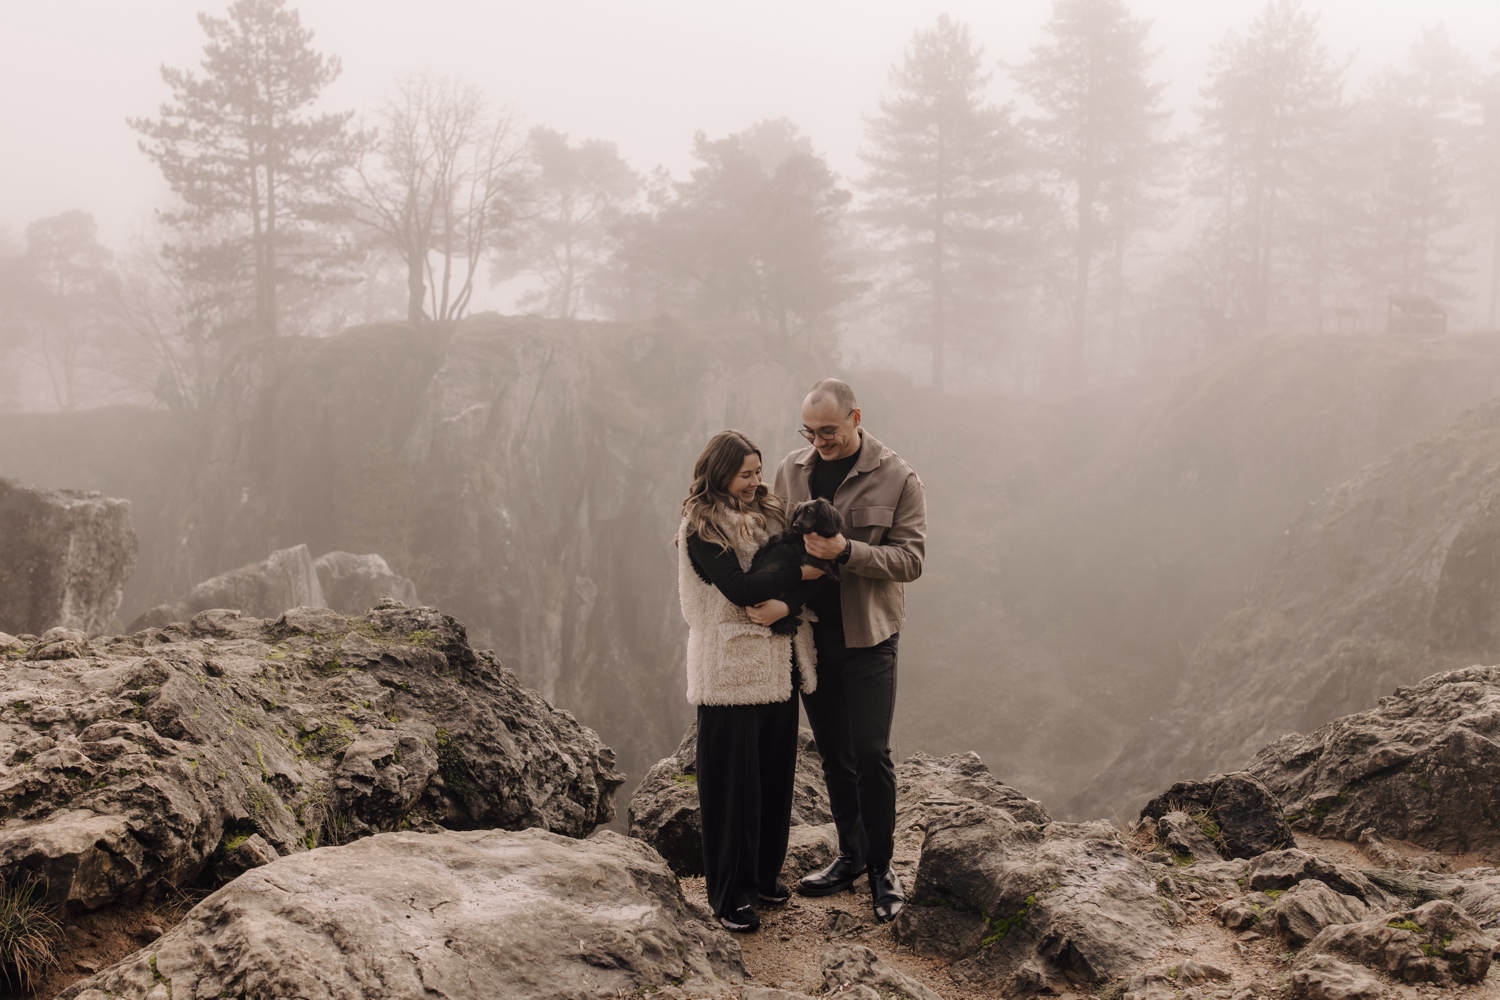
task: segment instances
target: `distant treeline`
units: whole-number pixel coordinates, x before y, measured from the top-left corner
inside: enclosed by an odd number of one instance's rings
[[[789,349],[860,356],[887,349],[921,361],[918,381],[1004,384],[1019,390],[1183,362],[1247,335],[1384,330],[1392,301],[1412,312],[1475,314],[1478,326],[1500,326],[1495,275],[1472,280],[1477,261],[1500,273],[1500,68],[1480,66],[1438,26],[1414,41],[1406,64],[1384,68],[1356,90],[1321,36],[1317,17],[1295,0],[1275,0],[1216,45],[1191,132],[1176,128],[1162,104],[1149,23],[1132,17],[1124,0],[1055,0],[1040,43],[998,83],[969,27],[946,16],[916,32],[866,119],[860,175],[841,179],[790,120],[761,121],[728,136],[694,135],[691,174],[638,173],[606,139],[574,140],[544,126],[524,128],[513,111],[471,83],[424,73],[397,80],[369,122],[319,107],[323,90],[341,71],[283,0],[234,0],[225,17],[198,15],[206,39],[200,70],[161,69],[171,95],[157,115],[130,120],[174,195],[150,244],[119,255],[99,245],[92,217],[80,210],[33,221],[19,246],[0,246],[0,407],[20,396],[18,358],[45,376],[50,404],[69,410],[101,385],[188,410],[206,405],[234,348],[246,338],[332,331],[349,323],[403,315],[414,324],[446,324],[467,312],[477,282],[521,278],[521,308],[552,317],[634,319],[666,313],[694,322],[755,322]],[[1473,287],[1489,287],[1488,302],[1470,302]]]

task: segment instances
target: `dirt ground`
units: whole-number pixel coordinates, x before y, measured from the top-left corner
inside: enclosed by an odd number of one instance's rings
[[[896,942],[891,927],[874,922],[866,878],[860,878],[852,892],[821,898],[794,896],[784,909],[761,908],[762,926],[757,933],[736,935],[751,983],[818,995],[824,988],[820,959],[829,947],[842,943],[863,943],[890,965],[948,1000],[986,1000],[1002,995],[989,985],[959,981],[943,960],[920,955]],[[1274,938],[1251,931],[1239,935],[1224,928],[1211,915],[1220,898],[1194,898],[1190,889],[1183,904],[1188,917],[1178,943],[1164,948],[1156,956],[1160,964],[1174,964],[1186,958],[1229,972],[1232,981],[1212,984],[1179,994],[1186,1000],[1194,993],[1203,1000],[1247,1000],[1251,995],[1272,1000],[1291,996],[1291,968],[1296,955]],[[1493,972],[1482,985],[1450,989],[1387,982],[1389,1000],[1429,1000],[1440,997],[1456,1000],[1500,1000],[1500,972]],[[1386,867],[1356,844],[1299,835],[1298,847],[1334,862],[1362,868]],[[1386,846],[1408,860],[1452,872],[1489,863],[1479,856],[1435,856],[1415,845],[1387,841]],[[898,849],[895,867],[909,893],[913,887],[919,854],[916,842],[908,838]],[[707,909],[702,878],[682,880],[685,897]]]

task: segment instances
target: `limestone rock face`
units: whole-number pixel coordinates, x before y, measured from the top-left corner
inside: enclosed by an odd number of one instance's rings
[[[144,950],[64,991],[65,1000],[146,999],[164,983],[176,997],[275,996],[325,1000],[426,1000],[435,996],[533,999],[634,995],[679,982],[691,997],[736,996],[744,974],[736,944],[688,908],[664,862],[643,844],[608,831],[581,841],[529,830],[384,834],[279,860],[236,879],[193,909],[184,921]]]
[[[1006,810],[968,799],[929,821],[910,903],[896,920],[899,939],[920,951],[947,957],[967,977],[1008,993],[1025,994],[1097,985],[1137,969],[1177,936],[1150,867],[1128,850],[1110,825],[1021,822]]]
[[[120,606],[125,583],[136,565],[137,541],[131,522],[129,502],[91,492],[38,489],[0,478],[0,633],[37,634],[58,626],[98,635],[108,629]]]
[[[934,758],[920,751],[896,766],[898,829],[924,828],[929,817],[944,813],[964,799],[1005,810],[1015,820],[1025,823],[1046,824],[1052,820],[1044,806],[996,778],[978,756],[973,752]]]
[[[51,633],[0,656],[0,867],[45,875],[53,901],[87,909],[141,894],[159,881],[191,884],[207,867],[227,878],[268,858],[378,832],[407,828],[539,827],[580,837],[614,817],[612,795],[622,780],[609,749],[565,712],[555,711],[489,655],[472,651],[461,623],[437,611],[388,603],[354,620],[326,609],[296,608],[271,622],[224,611],[202,611],[191,623],[106,639]]]
[[[1204,857],[1250,858],[1268,851],[1294,846],[1293,834],[1274,795],[1263,783],[1250,774],[1237,772],[1225,775],[1216,775],[1205,780],[1178,782],[1143,806],[1141,816],[1159,821],[1171,813],[1186,814],[1195,820],[1205,839],[1212,841],[1213,854],[1203,855],[1203,841],[1194,839],[1179,820],[1165,828],[1176,833],[1183,853]]]
[[[1295,970],[1292,977],[1293,997],[1297,1000],[1378,1000],[1386,991],[1378,978],[1362,968],[1342,962],[1326,954],[1315,954]]]
[[[236,610],[249,617],[274,618],[289,608],[327,606],[317,570],[306,545],[298,545],[274,552],[262,562],[248,564],[201,582],[176,601],[152,609],[139,616],[130,626],[132,631],[188,620],[201,611],[213,609]]]
[[[383,557],[377,554],[358,555],[336,550],[320,556],[313,563],[323,596],[329,607],[346,615],[358,615],[375,606],[383,599],[389,598],[408,605],[418,605],[416,589],[412,581],[393,572]]]
[[[1307,879],[1296,884],[1277,900],[1272,911],[1277,936],[1290,947],[1301,947],[1326,927],[1357,922],[1367,917],[1368,907],[1356,897],[1337,892],[1318,879]]]
[[[1479,666],[1437,674],[1380,700],[1379,707],[1335,720],[1309,734],[1289,734],[1263,748],[1249,768],[1281,799],[1294,826],[1320,835],[1356,840],[1364,830],[1446,851],[1474,851],[1500,855],[1500,828],[1495,825],[1491,804],[1500,796],[1500,666]]]
[[[1493,955],[1500,943],[1451,901],[1435,900],[1414,909],[1384,914],[1356,923],[1327,927],[1309,942],[1303,954],[1331,953],[1384,972],[1406,982],[1433,982],[1445,986],[1482,982],[1488,973]]]
[[[696,780],[696,746],[697,728],[694,722],[673,754],[653,765],[637,787],[629,803],[629,835],[643,840],[659,852],[678,875],[688,877],[702,875],[702,831]],[[821,768],[822,763],[809,729],[803,729],[798,733],[799,747],[791,823],[794,828],[801,825],[821,826],[832,821]],[[816,845],[808,849],[816,854]]]

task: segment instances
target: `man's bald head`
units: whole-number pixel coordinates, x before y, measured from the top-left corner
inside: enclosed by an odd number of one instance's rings
[[[816,449],[820,458],[829,461],[844,458],[857,452],[860,447],[858,428],[861,422],[861,415],[854,392],[848,384],[840,380],[829,378],[817,383],[805,399],[802,407],[803,435]]]
[[[827,378],[816,383],[805,399],[804,404],[813,404],[826,397],[831,399],[838,409],[845,412],[859,408],[853,389],[844,381],[833,378]]]

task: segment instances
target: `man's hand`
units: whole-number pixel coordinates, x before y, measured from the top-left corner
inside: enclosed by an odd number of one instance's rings
[[[757,625],[768,626],[790,614],[790,608],[784,601],[772,599],[746,608],[747,616]]]
[[[801,578],[804,582],[819,579],[823,577],[826,573],[821,568],[806,564],[801,566]]]
[[[846,546],[846,539],[841,533],[831,538],[826,538],[815,533],[805,533],[804,540],[806,552],[815,558],[830,560],[836,559],[844,550]]]

